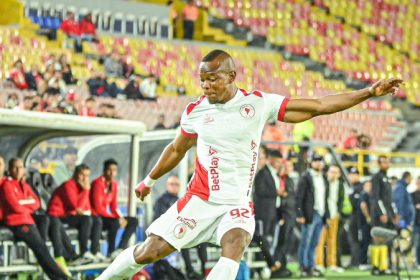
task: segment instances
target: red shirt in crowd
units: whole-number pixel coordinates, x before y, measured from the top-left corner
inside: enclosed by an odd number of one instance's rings
[[[83,189],[74,179],[69,179],[58,188],[54,191],[53,195],[50,200],[48,208],[48,214],[55,217],[63,217],[71,215],[77,215],[77,209],[86,212],[91,212],[91,207],[89,197],[90,190]]]
[[[24,181],[20,182],[10,177],[8,177],[4,182],[1,188],[1,203],[4,216],[4,221],[6,225],[11,226],[27,225],[36,224],[32,216],[32,215],[36,210],[40,208],[40,201],[33,191],[29,184]]]
[[[28,89],[28,85],[25,77],[25,73],[17,69],[12,69],[10,73],[10,77],[13,82],[18,89]]]
[[[90,21],[84,19],[84,20],[81,21],[80,26],[80,33],[83,34],[87,34],[96,36],[96,28],[94,24]]]
[[[357,147],[358,141],[357,136],[353,135],[349,135],[345,140],[343,144],[343,148],[346,149],[352,149]]]
[[[92,109],[85,107],[84,106],[80,112],[80,114],[81,116],[94,117],[96,116],[95,112]]]
[[[91,196],[92,214],[95,215],[110,218],[119,218],[120,216],[117,206],[117,197],[118,187],[117,183],[114,179],[109,187],[104,177],[100,176],[92,182]]]
[[[80,28],[80,24],[76,21],[70,19],[66,19],[62,21],[60,28],[63,32],[69,35],[74,35],[79,36],[81,33]]]
[[[0,200],[0,222],[2,222],[4,218],[3,208],[3,204]],[[2,191],[2,186],[4,182],[7,178],[6,176],[2,176],[4,177],[0,177],[0,195]]]

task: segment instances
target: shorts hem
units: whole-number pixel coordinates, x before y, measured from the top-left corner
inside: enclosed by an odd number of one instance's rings
[[[165,237],[160,234],[158,234],[154,232],[150,231],[146,231],[147,238],[148,236],[149,238],[151,234],[158,236],[163,239],[171,246],[176,250],[180,252],[183,248],[178,246],[174,246],[173,242],[168,240],[169,239]]]

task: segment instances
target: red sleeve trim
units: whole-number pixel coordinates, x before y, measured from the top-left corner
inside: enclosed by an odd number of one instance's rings
[[[276,118],[280,121],[283,121],[286,110],[287,105],[289,101],[289,99],[287,98],[285,98],[282,103],[279,109],[278,116],[278,118]]]
[[[262,97],[262,95],[261,91],[255,90],[251,93],[259,97]]]
[[[191,112],[192,112],[194,108],[202,102],[206,96],[204,95],[202,95],[197,101],[193,103],[189,103],[187,106],[186,111],[188,116]]]
[[[186,131],[181,127],[181,133],[185,136],[191,138],[196,138],[199,136],[195,133],[189,133]]]

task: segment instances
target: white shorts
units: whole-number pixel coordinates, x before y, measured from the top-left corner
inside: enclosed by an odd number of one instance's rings
[[[180,199],[173,205],[162,215],[150,225],[146,231],[147,235],[153,234],[161,237],[176,249],[179,250],[183,248],[190,248],[202,243],[207,242],[219,245],[224,234],[228,231],[235,228],[240,228],[248,232],[253,237],[255,226],[254,212],[252,202],[241,205],[228,205],[216,204],[203,200],[195,195],[186,195]]]

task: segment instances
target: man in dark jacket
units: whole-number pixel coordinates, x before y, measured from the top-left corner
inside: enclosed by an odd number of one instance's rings
[[[256,224],[256,230],[253,238],[254,242],[258,243],[260,246],[265,259],[273,274],[279,270],[281,265],[278,259],[276,260],[270,252],[270,245],[267,237],[273,235],[274,233],[275,226],[278,222],[276,203],[278,199],[278,192],[277,190],[280,186],[279,170],[282,164],[282,157],[279,150],[267,150],[266,153],[267,158],[265,166],[257,172],[255,179],[254,204]]]
[[[389,169],[390,165],[389,159],[385,156],[379,156],[378,161],[379,171],[372,178],[372,193],[370,197],[370,209],[373,226],[392,228],[397,221],[397,217],[392,206],[392,189],[387,176],[387,170]],[[376,244],[372,246],[372,275],[388,274],[390,273],[388,266],[388,261],[386,261],[388,257],[388,246]]]
[[[301,238],[299,248],[299,263],[302,277],[311,276],[322,276],[321,272],[315,268],[314,257],[316,247],[324,224],[329,216],[328,205],[327,201],[328,195],[328,181],[322,172],[323,166],[323,158],[317,154],[313,154],[311,160],[310,166],[311,168],[302,175],[298,183],[296,199],[297,216],[296,221],[302,225],[301,230]]]
[[[416,244],[416,255],[417,265],[419,268],[420,264],[420,176],[419,176],[416,181],[416,190],[412,195],[412,199],[415,210],[415,211],[414,232]]]
[[[280,270],[275,276],[279,278],[286,278],[292,275],[291,271],[287,269],[287,256],[289,253],[291,246],[290,238],[293,234],[293,228],[296,222],[296,202],[295,185],[293,179],[288,176],[293,170],[293,163],[285,160],[280,170],[280,187],[276,190],[281,199],[280,205],[277,209],[280,227],[277,246],[275,252],[275,259],[280,261],[282,266]]]
[[[359,255],[360,257],[359,246],[359,226],[358,228],[359,212],[356,210],[359,208],[361,193],[363,190],[363,184],[360,180],[360,176],[358,171],[356,167],[352,167],[349,171],[348,178],[350,182],[350,199],[353,211],[350,217],[349,233],[348,237],[349,245],[351,253],[351,260],[350,265],[356,267],[360,264]]]
[[[401,180],[399,180],[393,193],[393,200],[397,209],[399,216],[400,214],[400,219],[399,224],[401,228],[405,228],[410,225],[412,225],[414,218],[414,209],[411,195],[409,193],[407,190],[407,186],[412,182],[412,176],[410,172],[404,172]]]

